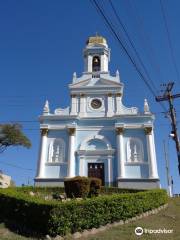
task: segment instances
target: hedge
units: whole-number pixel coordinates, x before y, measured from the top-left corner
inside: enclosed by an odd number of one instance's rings
[[[101,196],[80,201],[74,200],[64,202],[52,201],[46,201],[35,196],[32,197],[25,193],[11,189],[2,189],[0,192],[0,212],[1,220],[6,220],[4,219],[12,220],[40,233],[47,234],[54,236],[58,234],[60,235],[64,235],[70,232],[71,233],[85,229],[88,229],[116,221],[127,219],[148,210],[159,207],[167,202],[167,195],[165,190],[161,190],[159,189],[135,193],[121,194],[116,194],[105,196]]]
[[[65,193],[65,191],[64,187],[40,187],[27,186],[23,187],[17,187],[12,189],[16,189],[16,191],[27,193],[31,191],[36,193],[38,192],[42,194],[51,194],[59,192],[60,194]],[[102,195],[107,195],[117,193],[133,193],[145,191],[147,190],[137,189],[132,189],[126,188],[110,187],[101,186],[99,193]]]
[[[25,186],[21,187],[12,188],[17,190],[15,191],[22,192],[26,193],[31,191],[36,193],[38,192],[44,194],[51,194],[55,192],[64,193],[64,187],[40,187],[28,186]]]
[[[137,193],[131,194],[114,194],[110,196],[101,196],[96,198],[84,200],[81,202],[70,202],[65,205],[61,205],[51,211],[49,226],[50,234],[55,235],[57,234],[62,235],[66,234],[70,232],[72,233],[77,231],[81,231],[85,229],[97,228],[98,227],[105,224],[115,222],[113,221],[125,220],[128,218],[136,216],[136,215],[160,206],[167,202],[167,195],[165,190],[158,190],[160,189]]]

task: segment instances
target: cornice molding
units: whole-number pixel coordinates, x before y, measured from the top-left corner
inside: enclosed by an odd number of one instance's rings
[[[97,150],[77,150],[76,153],[81,156],[81,155],[84,156],[89,156],[104,155],[108,155],[112,156],[115,152],[115,149],[101,149]]]

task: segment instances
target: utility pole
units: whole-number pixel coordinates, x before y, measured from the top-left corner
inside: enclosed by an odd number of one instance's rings
[[[167,181],[168,189],[167,187],[168,194],[171,198],[172,196],[172,187],[170,174],[169,165],[169,155],[167,149],[165,140],[163,141],[164,149],[165,159],[166,165],[166,169]]]
[[[172,130],[170,135],[175,142],[176,146],[177,156],[178,160],[178,164],[179,176],[180,174],[180,145],[178,136],[176,120],[176,115],[173,103],[173,99],[180,97],[180,94],[176,94],[172,95],[172,90],[174,83],[175,82],[170,82],[167,84],[165,84],[166,88],[163,95],[161,96],[157,96],[156,99],[157,102],[164,101],[168,101],[169,105],[169,109],[171,121]]]
[[[173,185],[173,179],[171,175],[171,184],[172,194],[172,198],[174,196]]]

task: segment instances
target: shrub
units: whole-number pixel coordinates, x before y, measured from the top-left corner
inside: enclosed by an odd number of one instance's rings
[[[27,193],[31,191],[35,193],[38,193],[44,195],[44,194],[48,194],[52,195],[54,192],[58,192],[60,194],[64,193],[64,187],[39,187],[29,186],[25,186],[23,187],[16,187],[16,191],[20,192]]]
[[[127,188],[128,189],[124,188],[112,187],[101,186],[100,193],[103,195],[110,195],[116,193],[121,193],[119,194],[126,193],[134,193],[146,191],[148,190],[137,189],[133,189]]]
[[[127,219],[141,213],[158,207],[166,203],[168,198],[165,190],[158,189],[135,193],[115,194],[103,196],[99,196],[95,198],[90,198],[80,201],[74,201],[61,202],[50,200],[52,201],[46,201],[35,196],[31,197],[26,193],[18,191],[14,188],[10,189],[0,189],[0,212],[1,220],[7,219],[15,222],[34,230],[44,234],[49,234],[53,236],[58,235],[64,235],[70,232],[82,231],[84,229],[88,229],[116,221]]]
[[[66,194],[68,198],[75,198],[79,197],[80,198],[84,198],[88,196],[90,188],[90,179],[86,177],[82,177],[78,176],[76,177],[67,179],[64,181],[65,189]]]
[[[100,192],[101,188],[102,181],[100,180],[102,179],[94,178],[90,178],[90,186],[89,197],[96,196],[98,196]]]
[[[152,190],[143,192],[127,194],[115,194],[107,196],[100,196],[96,198],[88,199],[80,201],[71,201],[52,209],[50,216],[49,225],[49,232],[52,236],[57,234],[64,235],[70,232],[71,233],[78,231],[81,231],[85,229],[98,228],[99,226],[114,222],[114,221],[125,220],[128,218],[133,217],[144,212],[160,206],[167,202],[167,194],[165,190],[161,190]]]

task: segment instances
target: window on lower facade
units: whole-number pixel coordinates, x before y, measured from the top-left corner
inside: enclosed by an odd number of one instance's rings
[[[49,148],[49,162],[55,163],[60,162],[64,162],[65,154],[65,144],[63,140],[61,139],[55,139],[54,141],[50,143]]]
[[[144,161],[143,152],[143,145],[141,140],[137,138],[130,138],[127,143],[127,162],[140,162]]]

